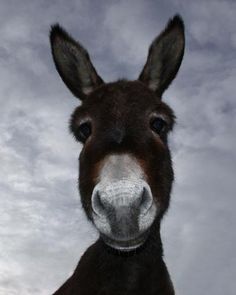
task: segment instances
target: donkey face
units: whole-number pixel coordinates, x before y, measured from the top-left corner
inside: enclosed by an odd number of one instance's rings
[[[155,221],[159,222],[168,207],[173,175],[172,167],[167,138],[168,132],[173,128],[174,120],[173,112],[161,99],[162,94],[177,74],[184,52],[184,27],[180,16],[175,16],[168,24],[165,30],[152,42],[147,60],[138,80],[134,81],[121,80],[113,83],[104,83],[95,70],[86,51],[79,43],[75,41],[58,25],[53,26],[51,33],[51,42],[53,58],[60,76],[74,95],[82,100],[82,105],[77,108],[71,116],[70,129],[77,140],[84,143],[80,156],[79,188],[81,196],[82,204],[89,219],[94,223],[105,243],[114,248],[126,251],[139,247],[145,242]]]

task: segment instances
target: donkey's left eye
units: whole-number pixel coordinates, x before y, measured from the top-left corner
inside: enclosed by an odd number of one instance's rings
[[[166,128],[167,124],[167,123],[164,119],[160,117],[157,117],[153,119],[150,122],[150,126],[153,131],[160,135]]]
[[[77,136],[78,134],[78,139],[83,142],[85,142],[89,136],[90,136],[92,132],[91,123],[89,122],[85,122],[79,125]]]

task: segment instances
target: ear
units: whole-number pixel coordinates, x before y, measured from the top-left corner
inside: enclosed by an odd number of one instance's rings
[[[157,96],[161,96],[164,91],[170,84],[175,77],[180,67],[184,52],[185,39],[184,34],[184,24],[182,18],[177,15],[169,21],[164,31],[154,40],[149,49],[148,57],[145,65],[138,79],[146,84],[147,84],[149,88],[156,92]]]
[[[52,26],[50,34],[51,49],[56,68],[64,82],[74,95],[82,100],[91,92],[97,87],[103,83],[103,80],[100,78],[92,64],[89,56],[86,50],[77,42],[62,28],[57,24]]]

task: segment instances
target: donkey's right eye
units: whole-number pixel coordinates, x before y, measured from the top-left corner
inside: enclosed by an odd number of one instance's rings
[[[76,134],[78,138],[78,140],[79,140],[83,142],[85,142],[88,138],[91,135],[92,131],[91,123],[89,122],[85,122],[81,124],[80,124],[76,133],[78,134]]]

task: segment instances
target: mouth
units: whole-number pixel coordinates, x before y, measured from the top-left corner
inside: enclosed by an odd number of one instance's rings
[[[101,235],[102,238],[106,245],[110,246],[110,247],[120,251],[128,252],[137,249],[143,245],[146,240],[148,236],[148,233],[146,232],[133,239],[126,239],[118,240],[120,239],[111,238],[105,235]]]

